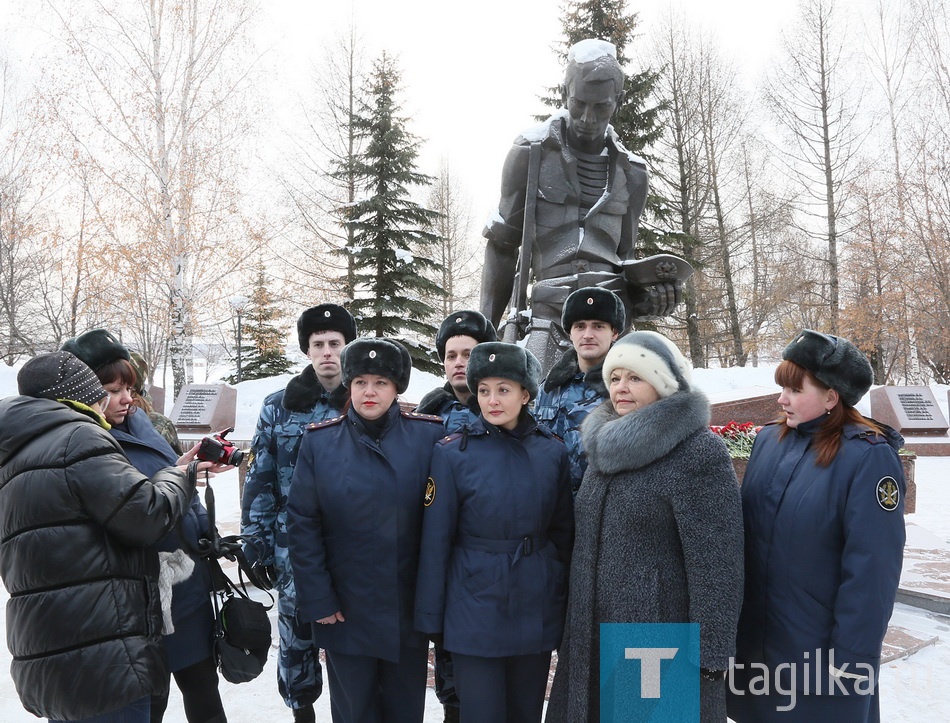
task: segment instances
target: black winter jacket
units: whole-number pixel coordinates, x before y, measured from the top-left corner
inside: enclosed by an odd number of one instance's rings
[[[161,644],[162,618],[157,583],[158,557],[152,546],[176,523],[195,492],[180,471],[166,468],[148,479],[134,469],[99,419],[56,401],[15,396],[0,400],[0,575],[10,595],[6,613],[7,639],[12,658],[11,673],[23,706],[34,715],[55,719],[82,719],[117,709],[162,690],[167,680]]]

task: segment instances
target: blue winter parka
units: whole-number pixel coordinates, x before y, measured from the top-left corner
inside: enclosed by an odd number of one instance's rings
[[[396,402],[388,411],[384,428],[376,433],[351,407],[346,415],[309,427],[302,440],[288,500],[288,528],[290,556],[294,572],[300,619],[313,622],[341,611],[346,621],[329,625],[314,625],[313,644],[332,652],[399,661],[400,647],[425,647],[426,638],[414,630],[412,621],[425,489],[433,447],[443,433],[441,418],[401,411]]]
[[[846,424],[839,451],[829,466],[817,466],[813,441],[823,417],[789,430],[781,440],[779,425],[767,425],[757,437],[741,490],[745,528],[746,573],[744,602],[738,630],[737,663],[766,665],[774,672],[781,663],[794,664],[797,670],[827,671],[828,663],[853,675],[867,672],[857,664],[872,666],[876,677],[882,643],[895,599],[901,570],[905,530],[903,517],[905,481],[897,451],[903,439],[888,427],[884,437],[875,435],[864,425]],[[800,675],[795,684],[798,690],[817,690],[814,675],[806,684]],[[866,696],[850,696],[857,705],[867,705]],[[769,720],[767,711],[761,711],[754,719]],[[829,679],[822,675],[822,690],[828,691]]]
[[[427,633],[443,633],[445,650],[473,656],[506,657],[551,651],[561,643],[566,608],[567,574],[573,542],[573,506],[566,446],[545,427],[528,414],[514,431],[503,430],[479,418],[466,428],[441,440],[434,451],[427,495],[416,602],[416,628]]]

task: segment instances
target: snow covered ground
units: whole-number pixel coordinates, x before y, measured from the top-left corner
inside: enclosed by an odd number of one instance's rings
[[[950,618],[898,604],[893,621],[923,637],[938,636],[940,642],[907,658],[886,664],[881,675],[882,720],[892,723],[924,723],[950,720],[950,697],[946,688],[950,675]],[[907,517],[950,544],[950,458],[946,457],[918,458],[916,478],[918,487],[917,513]],[[250,683],[235,686],[221,681],[222,695],[230,723],[255,723],[260,720],[293,720],[277,693],[275,651],[271,658],[262,676]],[[713,394],[752,387],[774,387],[771,367],[716,370],[696,370],[694,382],[709,394]],[[234,439],[250,439],[262,400],[267,394],[285,385],[288,377],[243,382],[238,388],[238,409]],[[5,646],[0,646],[0,723],[18,723],[37,720],[20,706],[9,672],[9,655]],[[220,527],[235,529],[239,520],[237,473],[232,471],[213,480]],[[442,381],[430,375],[413,371],[413,379],[404,398],[415,401]],[[16,393],[15,368],[0,367],[0,397]],[[165,720],[171,723],[184,723],[180,701],[174,688]],[[428,690],[426,723],[442,721],[441,709],[433,692]],[[316,704],[318,721],[330,721],[328,695],[324,695]],[[944,415],[948,414],[947,386],[933,388]],[[869,415],[866,398],[858,408]],[[6,603],[7,593],[0,588],[0,602]]]

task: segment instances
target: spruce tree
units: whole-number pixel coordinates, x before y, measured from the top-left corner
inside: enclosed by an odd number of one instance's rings
[[[284,333],[276,324],[282,315],[267,287],[264,271],[259,269],[250,300],[242,314],[242,332],[241,359],[242,381],[272,377],[287,373],[295,363],[286,357]],[[236,383],[236,373],[225,380],[231,383]]]
[[[352,232],[353,279],[355,283],[355,297],[346,305],[357,319],[361,332],[400,339],[409,349],[416,367],[429,371],[440,372],[429,350],[437,330],[431,322],[437,313],[431,301],[442,292],[431,279],[440,268],[430,255],[438,240],[430,228],[439,215],[413,201],[409,188],[429,186],[432,178],[416,171],[419,140],[409,132],[398,101],[400,75],[393,59],[384,52],[374,64],[368,82],[366,97],[353,121],[354,127],[364,140],[362,151],[354,159],[353,166],[362,194],[344,209],[347,226]]]
[[[647,160],[648,165],[652,165],[651,148],[664,132],[660,122],[661,105],[650,104],[659,75],[657,71],[649,69],[636,73],[629,72],[630,65],[627,48],[639,23],[637,13],[627,12],[627,0],[575,0],[562,6],[562,28],[564,37],[558,44],[558,53],[566,66],[569,48],[581,40],[592,38],[608,41],[616,47],[617,59],[626,74],[624,101],[611,121],[613,128],[627,149]],[[651,184],[646,207],[647,218],[641,218],[638,243],[638,255],[645,256],[660,252],[660,235],[654,225],[664,224],[669,215],[669,205],[663,197],[659,196]],[[558,108],[562,106],[561,87],[548,88],[548,94],[541,100],[548,106]]]

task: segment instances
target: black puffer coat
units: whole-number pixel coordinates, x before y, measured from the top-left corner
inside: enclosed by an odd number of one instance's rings
[[[164,536],[187,507],[195,491],[178,470],[165,468],[148,480],[129,463],[117,443],[95,417],[55,401],[15,396],[0,400],[0,575],[10,595],[6,612],[7,640],[13,659],[10,671],[23,706],[34,715],[55,719],[81,719],[117,709],[161,690],[167,677],[161,645],[162,619],[157,583],[158,553],[148,548]]]

